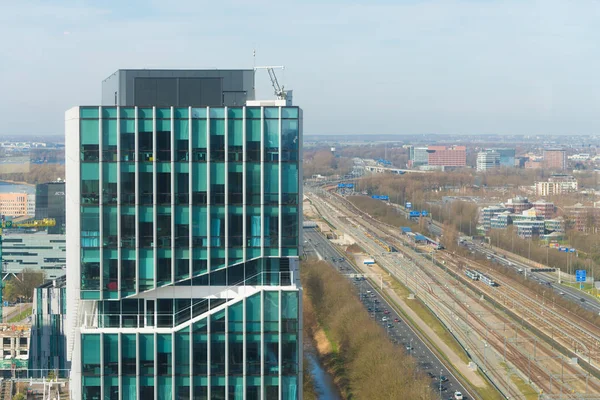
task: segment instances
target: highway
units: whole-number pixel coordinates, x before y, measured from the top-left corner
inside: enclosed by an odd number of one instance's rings
[[[520,343],[508,345],[505,338],[511,338],[513,334],[504,328],[499,331],[494,327],[512,325],[507,319],[488,306],[475,311],[478,301],[465,306],[461,297],[468,293],[451,293],[447,285],[444,285],[445,279],[437,268],[433,268],[425,275],[409,261],[422,258],[408,248],[402,249],[409,259],[408,263],[396,253],[386,253],[379,250],[378,244],[366,233],[365,228],[384,240],[395,240],[387,235],[396,235],[397,227],[377,223],[367,214],[355,209],[343,199],[336,200],[336,196],[323,192],[324,200],[310,195],[313,205],[317,205],[320,214],[344,233],[356,239],[360,246],[377,259],[377,265],[382,266],[398,279],[406,283],[436,314],[470,351],[470,355],[477,364],[492,375],[496,384],[502,386],[502,391],[512,396],[518,396],[513,387],[504,385],[506,379],[500,371],[504,368],[499,369],[488,366],[502,362],[497,357],[509,359],[505,349],[509,347],[511,352],[510,359],[514,366],[527,374],[530,368],[535,368],[534,379],[536,385],[546,392],[555,392],[564,390],[570,393],[588,389],[573,387],[571,381],[561,381],[560,389],[555,385],[548,385],[550,377],[562,370],[553,349],[548,348],[545,355],[530,358],[535,352],[534,344],[537,340],[528,331],[524,331],[517,325],[512,326],[517,337],[517,329]],[[559,322],[548,325],[546,319],[550,318],[556,320],[554,311],[544,308],[540,300],[542,320],[547,324],[543,327],[569,348],[575,347],[575,353],[582,352],[579,339],[572,343],[563,339],[575,331],[579,334],[580,329],[569,324],[569,329],[563,323],[564,318],[558,318]],[[520,303],[520,292],[516,292],[514,297],[512,307],[517,303],[521,309],[532,313],[528,307],[536,301],[529,299],[526,308]],[[489,348],[486,363],[485,347],[477,347],[481,338],[485,338],[483,343],[491,344],[494,351],[491,354],[494,359],[490,365],[490,353]],[[568,366],[574,376],[585,376],[576,368]],[[508,290],[511,286],[503,282],[498,290]],[[563,330],[567,331],[564,337],[555,336],[555,333]],[[476,340],[469,333],[472,328],[478,332]],[[455,313],[455,308],[465,311],[464,317],[459,313]],[[594,355],[583,348],[586,358]],[[540,314],[535,314],[534,320],[539,321]],[[488,341],[488,332],[495,336]],[[401,271],[396,267],[400,262]],[[458,274],[462,273],[459,265]]]
[[[357,288],[361,300],[371,315],[387,332],[393,342],[403,347],[416,360],[418,368],[430,376],[432,380],[432,389],[439,391],[441,386],[441,398],[452,399],[455,391],[459,391],[465,395],[469,393],[431,350],[421,340],[415,332],[394,309],[395,307],[388,303],[368,280],[357,280],[350,276],[357,273],[354,266],[340,254],[326,238],[310,227],[304,231],[305,244],[304,249],[308,257],[313,256],[328,262],[343,274],[347,274]],[[440,376],[446,377],[440,383]],[[344,261],[339,261],[342,257]],[[474,398],[469,395],[469,399]]]

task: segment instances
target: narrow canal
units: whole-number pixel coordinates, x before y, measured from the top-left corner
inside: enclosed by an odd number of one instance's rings
[[[334,383],[332,377],[323,367],[317,355],[312,343],[305,343],[305,355],[308,365],[305,366],[309,371],[314,381],[315,389],[319,400],[341,400],[342,398],[339,393],[337,388]]]

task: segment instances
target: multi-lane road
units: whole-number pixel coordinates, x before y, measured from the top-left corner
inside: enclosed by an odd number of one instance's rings
[[[419,369],[427,374],[431,379],[432,389],[440,392],[441,398],[453,399],[456,391],[461,392],[465,398],[473,398],[441,361],[427,346],[414,331],[395,310],[393,306],[384,299],[373,285],[368,280],[358,279],[354,276],[359,273],[351,263],[333,247],[329,241],[312,228],[304,230],[304,250],[308,257],[313,256],[328,262],[354,282],[363,303],[371,315],[387,332],[391,340],[395,343],[402,346],[408,354],[415,358]]]

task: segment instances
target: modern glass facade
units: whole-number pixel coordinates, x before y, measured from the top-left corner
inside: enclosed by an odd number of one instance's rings
[[[300,397],[300,288],[298,267],[301,239],[301,110],[296,107],[165,107],[77,107],[67,112],[67,234],[68,238],[67,269],[69,299],[79,299],[70,310],[73,317],[68,353],[72,363],[73,397],[87,399],[294,399]]]
[[[55,377],[67,378],[68,374],[66,359],[66,336],[65,332],[66,320],[66,295],[65,276],[44,284],[34,290],[33,297],[32,328],[29,363],[30,376],[39,377],[49,377],[52,372]]]

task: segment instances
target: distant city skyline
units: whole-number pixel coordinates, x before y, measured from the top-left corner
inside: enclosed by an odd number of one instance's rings
[[[208,3],[183,0],[175,6],[164,2],[135,0],[124,2],[112,0],[99,3],[86,0],[60,0],[49,2],[27,0],[5,4],[0,19],[0,33],[5,38],[0,73],[0,116],[3,120],[1,136],[24,134],[57,135],[64,131],[63,111],[76,104],[99,105],[101,95],[99,82],[119,68],[252,68],[252,51],[256,49],[256,65],[286,65],[285,72],[277,71],[286,88],[294,89],[294,100],[306,110],[305,134],[520,134],[539,135],[600,133],[600,120],[596,116],[600,101],[600,80],[595,73],[600,66],[597,50],[599,3],[588,0],[573,2],[550,0],[542,2],[489,0],[480,2],[449,0],[391,2],[387,0],[340,2],[311,0],[294,4],[261,0],[248,3],[237,0]],[[265,72],[257,74],[257,97],[273,97]]]

